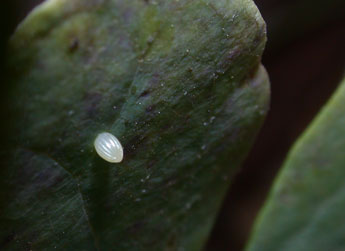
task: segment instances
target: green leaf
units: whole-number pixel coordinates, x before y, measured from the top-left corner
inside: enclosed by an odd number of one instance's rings
[[[344,215],[345,209],[345,138],[345,79],[335,94],[292,149],[275,183],[267,202],[259,216],[250,242],[247,250],[302,250],[306,251],[327,250],[345,250],[345,219]]]
[[[35,9],[19,27],[10,42],[7,60],[7,90],[4,142],[1,147],[0,220],[0,244],[2,249],[9,250],[33,249],[38,250],[155,250],[197,250],[201,248],[208,234],[232,176],[245,157],[262,123],[268,107],[269,87],[267,75],[260,62],[266,38],[265,25],[255,5],[249,0],[220,1],[182,0],[171,1],[69,0],[50,0]],[[106,131],[115,135],[124,146],[124,160],[118,164],[111,164],[100,158],[94,150],[93,143],[98,133]]]

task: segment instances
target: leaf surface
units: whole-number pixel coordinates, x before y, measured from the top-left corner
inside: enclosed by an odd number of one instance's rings
[[[276,181],[269,197],[257,220],[251,241],[249,243],[247,250],[304,250],[308,251],[325,250],[341,251],[345,249],[345,219],[344,215],[345,209],[345,102],[345,81],[343,81],[338,90],[310,126],[303,134],[292,149]]]
[[[19,27],[10,42],[7,60],[8,89],[6,103],[7,119],[4,126],[8,132],[1,150],[1,188],[0,239],[1,247],[10,250],[36,249],[41,250],[122,250],[197,250],[201,248],[209,232],[231,178],[248,151],[268,109],[269,91],[267,74],[259,63],[266,39],[265,25],[253,2],[240,0],[228,1],[181,1],[51,0],[36,8]],[[108,163],[99,157],[93,147],[94,140],[100,132],[110,132],[119,139],[124,148],[124,160],[118,164]]]

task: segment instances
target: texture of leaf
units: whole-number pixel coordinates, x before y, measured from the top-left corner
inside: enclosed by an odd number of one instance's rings
[[[268,109],[269,89],[267,74],[259,63],[266,39],[265,25],[255,5],[250,0],[216,1],[188,0],[163,1],[135,0],[50,0],[35,9],[19,27],[10,42],[7,57],[7,93],[4,143],[1,147],[0,220],[0,248],[7,250],[53,250],[147,250],[199,250],[207,237],[231,177],[247,154]],[[97,155],[92,144],[98,133],[104,131],[114,134],[124,146],[124,160],[119,164],[107,163]]]
[[[258,218],[251,241],[249,243],[247,250],[259,250],[310,251],[327,250],[338,251],[345,250],[345,139],[345,79],[335,94],[292,149],[275,183],[270,196]]]

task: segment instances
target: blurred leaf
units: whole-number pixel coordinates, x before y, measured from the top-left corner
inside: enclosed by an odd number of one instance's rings
[[[258,218],[253,234],[247,250],[302,250],[306,251],[327,250],[339,251],[345,249],[345,184],[344,180],[345,174],[345,79],[338,90],[311,125],[301,137],[291,151],[280,174],[277,179],[267,202]]]
[[[9,250],[33,249],[38,250],[146,250],[199,250],[206,239],[231,177],[247,153],[268,109],[269,91],[267,74],[259,63],[266,39],[265,25],[253,2],[248,0],[222,1],[181,0],[177,1],[63,0],[50,0],[35,9],[19,27],[10,42],[7,60],[8,93],[6,102],[5,141],[1,149],[0,223],[0,244],[2,249]],[[119,164],[107,163],[97,155],[93,148],[93,140],[102,130],[116,135],[124,146],[124,161]]]

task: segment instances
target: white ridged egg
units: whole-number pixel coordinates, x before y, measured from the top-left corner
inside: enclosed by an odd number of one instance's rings
[[[123,148],[121,144],[117,138],[113,135],[109,133],[105,132],[99,134],[96,138],[94,142],[94,146],[96,151],[100,157],[109,162],[114,163],[118,163],[122,161],[123,157]]]

